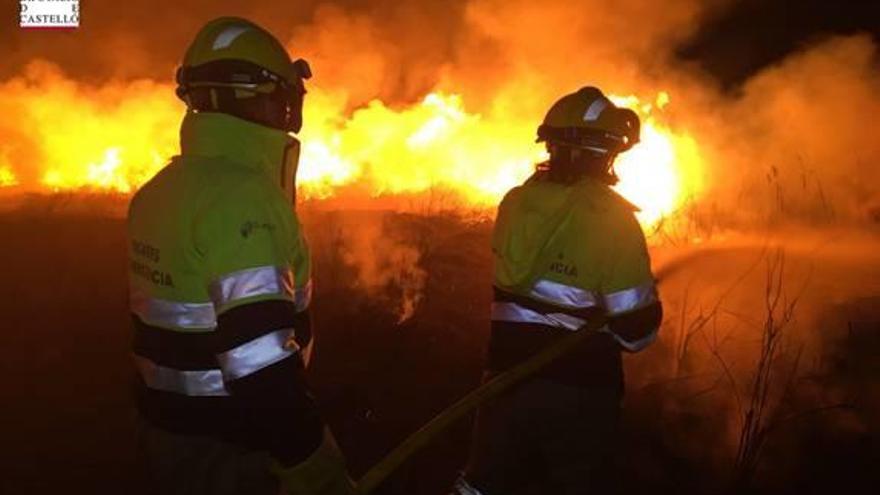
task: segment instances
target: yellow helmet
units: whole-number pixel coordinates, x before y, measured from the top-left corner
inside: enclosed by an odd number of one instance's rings
[[[211,21],[200,30],[186,52],[183,62],[177,73],[177,94],[191,108],[228,113],[287,131],[298,132],[302,124],[302,104],[305,93],[304,80],[311,77],[310,67],[304,59],[292,61],[284,46],[269,32],[249,20],[233,17],[223,17]],[[259,112],[247,111],[248,105],[259,100]]]
[[[576,92],[562,97],[551,107],[537,131],[538,137],[537,141],[585,149],[601,154],[615,154],[629,149],[639,141],[640,122],[636,113],[629,109],[617,107],[596,87],[584,87]]]

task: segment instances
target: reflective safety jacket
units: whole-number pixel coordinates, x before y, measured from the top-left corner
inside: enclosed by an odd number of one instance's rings
[[[181,154],[140,189],[130,202],[128,219],[130,274],[130,305],[134,324],[133,355],[139,372],[138,408],[148,421],[176,433],[216,435],[238,443],[269,451],[286,465],[301,461],[319,445],[324,429],[300,375],[312,344],[308,310],[312,291],[309,252],[295,214],[278,181],[284,151],[290,139],[285,133],[216,112],[186,115],[181,130]]]
[[[492,310],[493,331],[490,343],[490,368],[505,369],[536,352],[556,337],[579,328],[595,312],[602,312],[609,318],[604,337],[588,341],[583,349],[550,368],[559,380],[596,385],[621,384],[619,350],[639,351],[654,341],[662,316],[662,310],[655,287],[643,233],[634,215],[635,208],[606,185],[588,178],[570,185],[548,181],[544,172],[538,172],[524,184],[509,191],[499,207],[493,238],[495,261],[495,294]]]

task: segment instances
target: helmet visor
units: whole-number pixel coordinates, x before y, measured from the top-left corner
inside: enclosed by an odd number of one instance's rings
[[[542,124],[538,129],[538,138],[536,142],[550,142],[581,149],[586,149],[604,154],[611,152],[616,152],[628,149],[630,143],[627,136],[622,136],[601,130],[578,127],[553,127]]]

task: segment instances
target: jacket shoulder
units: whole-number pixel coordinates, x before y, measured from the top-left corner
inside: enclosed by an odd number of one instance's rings
[[[181,183],[180,176],[182,171],[179,159],[181,157],[176,156],[156,174],[136,190],[129,201],[128,208],[128,216],[136,215],[144,209],[150,209],[153,202],[162,202],[174,193],[174,189]]]
[[[577,199],[576,204],[604,212],[623,214],[632,214],[640,209],[609,186],[605,184],[590,180],[584,182],[576,189]]]
[[[522,193],[525,186],[519,185],[512,188],[506,192],[499,203],[499,207],[512,203],[518,200]]]
[[[618,207],[626,211],[633,213],[640,211],[639,207],[629,201],[616,191],[610,188],[607,188],[607,192],[610,196],[609,201],[614,203]]]
[[[640,209],[634,205],[611,188],[602,184],[596,184],[578,192],[580,196],[575,201],[576,209],[573,217],[580,230],[599,234],[592,237],[596,243],[600,239],[612,246],[619,243],[641,245],[645,243],[644,233],[635,215]]]
[[[293,221],[293,212],[282,191],[263,173],[247,171],[243,173],[219,174],[212,178],[212,185],[209,191],[205,191],[205,198],[198,207],[197,219],[206,222],[220,221],[224,222],[240,219],[244,221],[269,220],[287,222]]]
[[[250,174],[239,177],[236,181],[224,180],[213,188],[208,198],[198,204],[193,219],[193,239],[195,248],[205,261],[208,274],[214,276],[256,266],[287,264],[299,247],[300,228],[292,207],[287,202],[283,194],[265,174]]]

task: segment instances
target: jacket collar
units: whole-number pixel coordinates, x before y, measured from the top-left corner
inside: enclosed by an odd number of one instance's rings
[[[183,121],[180,132],[181,152],[184,156],[191,155],[209,157],[221,157],[244,167],[261,169],[274,177],[278,176],[284,157],[285,149],[294,139],[285,132],[256,124],[222,113],[202,112],[198,113],[188,112]]]

